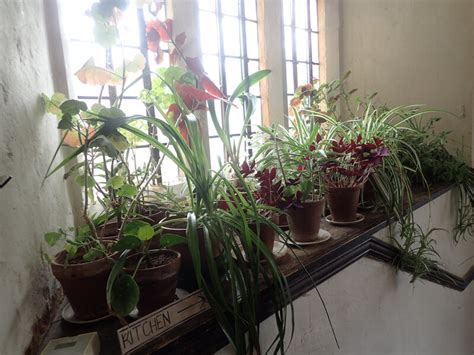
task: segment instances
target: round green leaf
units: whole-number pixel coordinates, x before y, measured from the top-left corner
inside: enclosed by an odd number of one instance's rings
[[[155,232],[153,227],[149,225],[145,225],[145,226],[140,227],[138,231],[138,235],[137,235],[140,240],[145,241],[149,240],[154,237]]]
[[[129,184],[124,184],[119,190],[118,192],[118,196],[133,198],[138,192],[138,191],[137,187]]]
[[[142,242],[141,240],[134,236],[128,235],[123,237],[114,245],[113,250],[121,252],[128,249],[135,249],[141,246]]]
[[[117,189],[121,188],[124,184],[124,181],[122,176],[118,176],[118,175],[116,176],[112,176],[107,182],[107,186],[109,186],[113,188],[113,189]]]
[[[135,281],[130,275],[126,274],[122,274],[117,277],[114,283],[111,292],[111,305],[113,310],[122,316],[128,315],[136,306],[138,302],[140,294],[138,285]]]

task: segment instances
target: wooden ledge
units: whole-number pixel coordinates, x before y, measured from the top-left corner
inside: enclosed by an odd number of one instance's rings
[[[378,231],[392,223],[394,219],[387,219],[386,215],[382,213],[366,212],[364,221],[354,226],[335,227],[322,220],[321,227],[331,233],[332,239],[324,244],[307,247],[303,249],[293,249],[294,255],[290,252],[289,257],[279,266],[286,277],[294,300],[364,256],[394,265],[400,255],[399,249],[373,236]],[[135,353],[140,354],[153,354],[159,350],[159,354],[211,354],[225,346],[228,342],[212,315],[211,309],[187,321],[178,327],[166,333]],[[100,354],[120,354],[120,348],[118,343],[116,330],[121,326],[116,319],[110,319],[90,325],[74,325],[63,322],[59,315],[54,321],[45,337],[43,346],[51,339],[93,331],[99,332],[102,350]],[[444,270],[439,269],[425,276],[425,279],[462,292],[474,278],[474,266],[470,270],[464,277],[456,276]],[[418,191],[414,193],[414,209],[418,209],[429,202],[452,189],[453,185],[445,185],[432,188],[430,196],[424,191]],[[263,294],[259,320],[262,321],[273,314],[272,304],[268,295]]]

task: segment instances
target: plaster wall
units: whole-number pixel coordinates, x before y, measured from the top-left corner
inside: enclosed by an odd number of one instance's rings
[[[411,285],[409,273],[398,272],[391,265],[367,258],[363,258],[318,286],[330,314],[341,348],[337,349],[321,303],[315,290],[311,291],[294,301],[295,313],[295,336],[286,354],[293,355],[321,354],[388,355],[410,354],[427,355],[472,355],[474,348],[472,337],[474,333],[474,284],[461,293],[427,281],[419,280]],[[434,235],[441,258],[441,262],[446,269],[462,277],[473,264],[474,248],[473,240],[462,242],[456,246],[452,243],[451,234],[446,232],[440,232]],[[425,228],[432,227],[444,228],[450,230],[454,224],[452,209],[454,205],[456,196],[451,192],[441,196],[432,202],[416,211],[415,216],[417,222]],[[274,319],[270,318],[262,323],[261,334],[262,346],[267,347],[271,342],[271,337],[275,334]],[[229,346],[219,351],[219,355],[233,354]],[[376,237],[385,238],[388,234],[388,228],[377,233]]]
[[[466,162],[470,162],[473,155],[473,114],[472,110],[474,69],[472,65],[474,52],[474,2],[470,0],[325,0],[325,2],[340,4],[340,28],[339,57],[334,53],[331,66],[340,65],[341,76],[351,69],[352,73],[347,85],[351,88],[358,87],[360,96],[378,92],[380,102],[392,105],[413,104],[425,104],[429,107],[443,109],[464,117],[460,119],[450,117],[437,126],[441,129],[453,130],[450,145],[451,150],[462,149]]]
[[[42,189],[41,183],[49,162],[59,141],[55,119],[44,115],[38,96],[43,92],[51,95],[53,91],[44,20],[43,0],[1,0],[0,7],[0,175],[13,175],[13,180],[0,191],[0,301],[0,354],[20,354],[29,345],[32,324],[42,313],[50,293],[52,281],[48,265],[42,263],[40,256],[43,244],[43,233],[72,224],[71,210],[65,185],[60,174],[48,179]]]

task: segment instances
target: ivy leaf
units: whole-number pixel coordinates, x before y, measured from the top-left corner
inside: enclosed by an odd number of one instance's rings
[[[62,112],[60,108],[59,108],[62,103],[67,100],[66,96],[64,94],[60,93],[55,93],[49,98],[45,94],[41,94],[41,99],[45,108],[46,112],[53,114],[59,117],[61,116]]]
[[[135,281],[130,275],[122,273],[116,279],[112,287],[111,294],[111,298],[110,302],[113,309],[119,314],[123,316],[127,315],[135,308],[138,303],[140,293],[138,285]]]
[[[116,190],[120,188],[124,185],[124,181],[122,176],[117,175],[115,176],[111,176],[113,177],[109,178],[106,184],[106,186],[111,187]]]
[[[148,224],[144,226],[140,228],[139,227],[138,233],[137,235],[140,240],[145,241],[152,239],[155,234],[155,230],[154,229],[151,225]]]
[[[125,70],[128,72],[133,73],[138,72],[144,69],[145,65],[145,58],[142,53],[138,52],[139,53],[136,53],[131,61],[126,61],[125,66]]]
[[[133,185],[128,184],[124,184],[119,190],[117,194],[118,196],[132,198],[136,195],[137,195],[138,191],[137,187]]]
[[[54,246],[62,236],[62,234],[57,232],[49,232],[44,235],[44,238],[47,244],[51,245],[49,246]]]
[[[86,103],[82,101],[71,99],[64,101],[60,106],[60,108],[64,115],[69,114],[70,115],[72,116],[78,114],[82,111],[87,111],[88,107]]]
[[[141,240],[134,236],[128,235],[127,236],[123,236],[120,240],[119,239],[115,245],[114,244],[113,250],[117,251],[122,252],[125,250],[130,249],[130,250],[135,249],[141,246],[142,242]]]
[[[129,142],[128,142],[127,138],[118,132],[115,133],[108,136],[109,140],[118,151],[123,151],[129,148],[130,146]]]

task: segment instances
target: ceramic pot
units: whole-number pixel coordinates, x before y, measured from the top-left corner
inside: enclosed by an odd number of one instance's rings
[[[321,219],[321,215],[324,205],[324,198],[317,201],[313,201],[303,202],[301,207],[292,206],[287,211],[289,228],[292,238],[297,242],[311,242],[317,239],[319,232]]]
[[[271,252],[273,251],[275,240],[275,236],[276,234],[274,229],[270,226],[262,223],[260,226],[259,236],[261,240],[269,250]],[[274,224],[278,224],[279,218],[279,216],[275,214],[272,214],[271,219]],[[252,232],[257,233],[257,225],[254,223],[250,224],[249,223],[249,227],[254,231]]]
[[[197,287],[197,283],[195,279],[195,275],[194,266],[192,261],[192,257],[187,244],[179,244],[168,248],[181,254],[181,267],[179,273],[178,287],[183,288],[189,291],[194,291]],[[174,225],[173,223],[162,226],[162,233],[165,234],[169,233],[178,235],[186,238],[186,223],[178,220]],[[199,227],[198,230],[198,240],[201,259],[202,270],[204,274],[207,272],[207,253],[205,248],[204,233],[203,229]],[[216,257],[220,254],[218,245],[213,245],[213,256]],[[172,217],[166,217],[163,221],[168,221],[168,218],[172,219]]]
[[[72,263],[65,265],[66,256],[66,252],[62,251],[56,255],[51,265],[52,272],[55,277],[60,283],[77,319],[85,321],[99,318],[107,315],[109,311],[106,299],[106,284],[113,264],[109,258],[103,258],[90,262]],[[78,258],[85,253],[82,251],[78,251]]]
[[[351,187],[326,187],[326,196],[328,203],[329,209],[333,220],[337,222],[351,222],[357,220],[357,208],[360,194],[363,184],[359,184],[359,185]]]
[[[149,259],[151,264],[147,265],[147,261],[143,260],[140,267],[135,274],[135,281],[137,282],[140,292],[140,297],[137,306],[138,312],[140,317],[150,313],[172,302],[175,296],[177,283],[177,277],[181,263],[181,256],[178,252],[171,250],[161,249],[159,250],[149,250]],[[128,257],[125,266],[124,271],[130,274],[134,273],[137,263],[144,254],[138,253]]]

